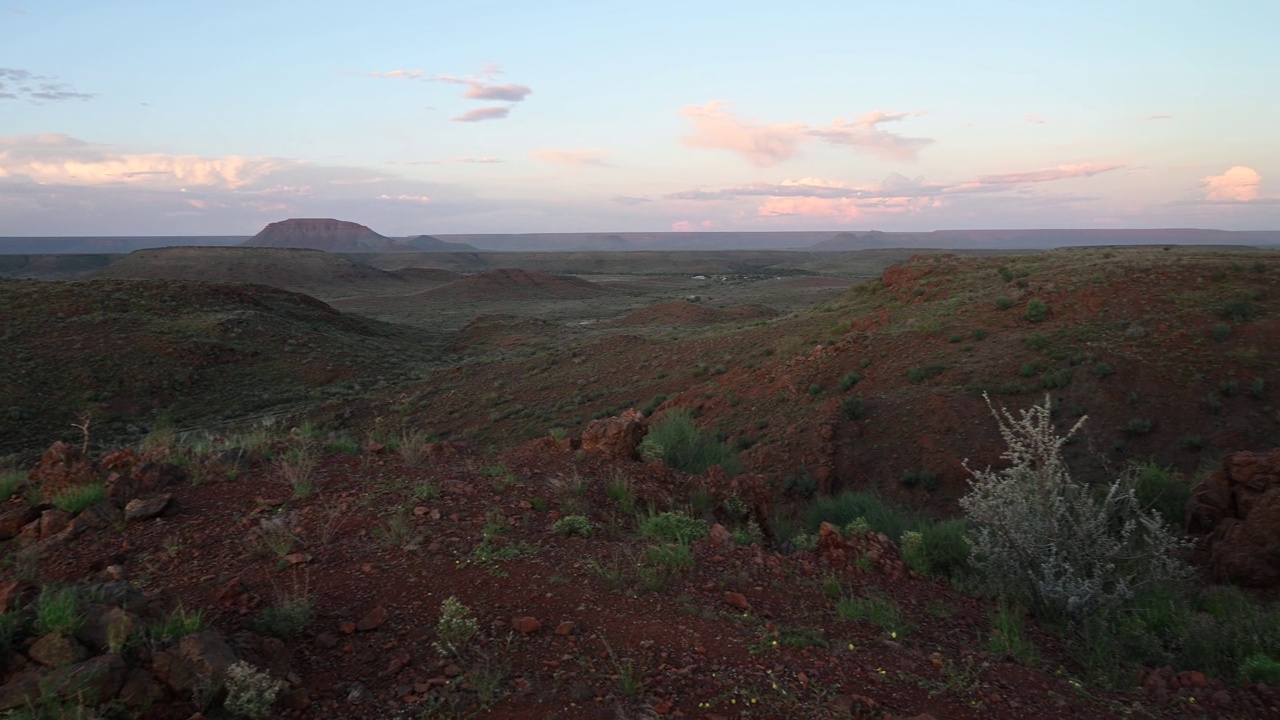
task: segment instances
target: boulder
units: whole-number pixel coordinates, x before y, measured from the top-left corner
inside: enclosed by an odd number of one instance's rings
[[[27,654],[30,659],[42,665],[52,668],[59,668],[71,665],[85,658],[87,654],[83,647],[70,638],[58,632],[53,632],[42,636],[28,649]]]
[[[637,448],[647,430],[647,424],[643,414],[637,409],[631,408],[624,411],[621,415],[594,421],[583,430],[580,446],[584,452],[601,454],[611,457],[626,459],[638,459]]]
[[[125,506],[124,517],[126,522],[139,522],[154,518],[165,512],[173,501],[173,496],[169,494],[162,494],[147,499],[137,498],[129,500]]]
[[[117,697],[128,673],[128,667],[119,654],[105,654],[53,671],[40,682],[41,693],[46,697],[68,698],[77,697],[91,698],[99,705],[107,705]]]
[[[118,607],[109,605],[93,605],[86,610],[84,622],[77,632],[76,637],[90,647],[98,651],[113,649],[119,650],[127,639],[133,634],[138,624],[138,617]]]
[[[99,470],[94,464],[80,449],[58,440],[51,445],[28,475],[28,481],[39,486],[44,500],[49,501],[70,489],[93,484],[102,480]]]
[[[190,693],[210,682],[221,684],[225,681],[227,668],[236,661],[236,656],[218,632],[207,630],[185,636],[175,648],[155,653],[153,660],[153,670],[158,678],[177,693]]]
[[[0,513],[0,541],[12,539],[20,534],[24,526],[39,518],[40,513],[35,507],[27,506],[22,506]]]
[[[1193,533],[1206,534],[1212,572],[1219,579],[1250,587],[1263,588],[1280,587],[1280,448],[1265,452],[1237,452],[1226,457],[1220,470],[1194,488],[1187,512],[1187,531]]]

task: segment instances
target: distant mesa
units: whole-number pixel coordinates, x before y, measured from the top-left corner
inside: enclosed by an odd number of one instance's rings
[[[463,276],[455,282],[425,291],[420,295],[462,301],[560,299],[585,299],[609,293],[608,289],[595,283],[575,277],[554,275],[540,270],[509,268],[498,268],[486,272]]]
[[[406,239],[395,239],[384,236],[361,224],[329,218],[295,218],[269,224],[256,235],[244,242],[243,246],[279,248],[312,249],[335,253],[371,253],[417,251],[454,252],[476,252],[477,248],[468,244],[447,242],[429,235],[421,235]]]
[[[639,246],[628,240],[622,234],[603,234],[601,235],[589,235],[580,243],[571,249],[575,251],[605,251],[612,252],[641,250]]]

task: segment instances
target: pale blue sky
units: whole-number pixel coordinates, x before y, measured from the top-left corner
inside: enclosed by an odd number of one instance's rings
[[[248,2],[0,0],[0,234],[248,234],[285,217],[331,216],[361,222],[385,234],[642,230],[927,229],[1007,227],[1159,227],[1280,228],[1280,98],[1279,3],[1154,1],[833,3],[693,2],[604,3]]]

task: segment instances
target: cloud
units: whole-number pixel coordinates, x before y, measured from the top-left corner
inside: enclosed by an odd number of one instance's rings
[[[1173,116],[1168,114],[1153,114],[1155,115],[1150,115],[1142,119],[1147,121],[1166,120],[1173,119]]]
[[[923,113],[917,112],[891,112],[880,110],[867,113],[854,120],[835,119],[829,126],[814,128],[801,123],[757,124],[732,115],[730,102],[716,100],[700,106],[686,106],[680,113],[693,121],[693,133],[681,139],[688,147],[725,150],[738,153],[757,166],[768,167],[781,163],[799,154],[801,143],[809,139],[816,139],[832,144],[852,147],[889,161],[911,161],[916,159],[920,150],[933,143],[933,139],[906,137],[881,129],[880,124],[900,121]]]
[[[1055,167],[1028,172],[988,175],[979,176],[974,182],[980,185],[1021,185],[1079,177],[1087,177],[1123,168],[1124,165],[1116,164],[1080,163],[1059,165]]]
[[[620,195],[615,195],[612,199],[612,201],[618,204],[629,206],[636,206],[651,202],[651,198]]]
[[[446,161],[450,163],[471,164],[493,164],[505,162],[499,158],[484,156],[486,157],[466,157],[452,158]]]
[[[920,150],[935,141],[929,138],[910,138],[879,129],[880,124],[899,121],[924,114],[920,112],[909,112],[891,113],[880,109],[865,114],[853,121],[837,119],[828,127],[807,130],[807,134],[830,143],[855,147],[885,160],[902,162],[915,160]]]
[[[730,113],[731,103],[716,100],[700,106],[688,106],[681,110],[681,114],[692,119],[694,133],[683,138],[684,144],[688,147],[726,150],[738,153],[759,167],[769,167],[789,159],[798,153],[798,145],[804,136],[805,126],[799,123],[760,125],[743,120]]]
[[[16,100],[25,99],[35,104],[68,100],[89,100],[97,97],[97,93],[85,93],[74,90],[68,84],[57,82],[55,77],[37,75],[26,70],[14,68],[0,68],[0,100]]]
[[[373,72],[363,73],[364,77],[420,80],[427,76],[423,70],[411,69],[413,70],[395,70],[380,72]]]
[[[488,85],[478,82],[468,83],[468,90],[463,94],[465,98],[518,102],[523,101],[526,96],[532,93],[531,89],[525,86],[516,84]]]
[[[70,185],[135,185],[159,188],[198,186],[238,189],[289,164],[279,159],[230,156],[213,158],[196,156],[116,153],[104,146],[96,146],[59,134],[0,138],[0,178],[22,179],[39,184]]]
[[[1076,177],[1087,177],[1125,167],[1093,163],[1081,163],[1028,172],[980,176],[970,180],[952,183],[927,182],[921,177],[911,178],[898,174],[889,175],[879,184],[855,185],[819,178],[786,179],[778,183],[757,182],[711,190],[699,188],[667,194],[666,199],[708,202],[761,198],[755,212],[760,217],[801,216],[852,219],[868,214],[902,214],[944,207],[959,197],[1020,193],[1024,193],[1038,184]],[[1053,202],[1052,198],[1035,196],[1035,202]],[[1070,198],[1068,202],[1076,202],[1081,198]]]
[[[473,109],[451,119],[455,122],[478,122],[490,120],[502,119],[508,117],[510,111],[510,107],[496,106]]]
[[[1034,124],[1046,124],[1047,121],[1040,115],[1035,113],[1026,113],[1023,118],[1025,121]]]
[[[578,150],[542,149],[532,151],[528,154],[534,159],[545,163],[578,167],[603,166],[608,165],[601,157],[600,152],[595,150]]]
[[[1261,180],[1261,176],[1255,169],[1245,166],[1234,166],[1221,175],[1205,177],[1201,179],[1201,184],[1205,191],[1205,200],[1219,202],[1249,202],[1259,199],[1259,187]]]
[[[399,195],[391,195],[383,194],[376,197],[376,200],[414,203],[419,204],[428,204],[432,203],[432,198],[425,196],[418,196],[401,194]]]
[[[684,220],[675,222],[671,226],[672,232],[694,232],[712,230],[720,225],[712,220],[705,220],[695,223],[691,221]]]

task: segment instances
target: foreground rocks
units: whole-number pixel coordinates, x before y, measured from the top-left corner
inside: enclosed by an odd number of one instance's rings
[[[1205,534],[1210,558],[1210,566],[1216,578],[1254,588],[1280,588],[1280,448],[1265,452],[1236,452],[1226,457],[1220,470],[1194,488],[1188,511],[1187,530],[1192,533]]]

